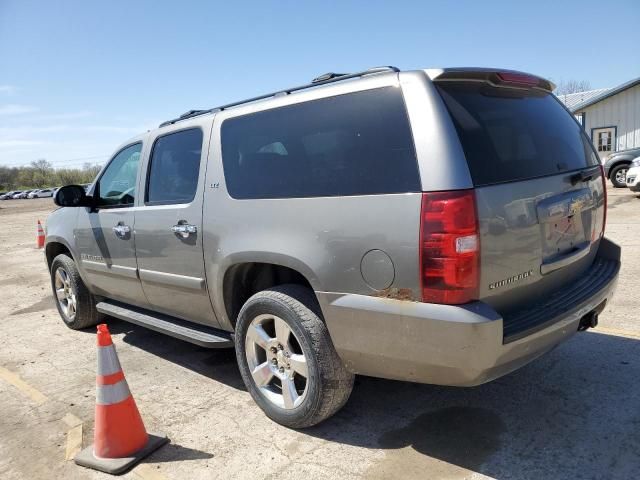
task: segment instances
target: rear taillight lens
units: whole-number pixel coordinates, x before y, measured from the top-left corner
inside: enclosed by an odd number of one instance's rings
[[[474,190],[462,190],[458,191],[423,193],[422,200],[420,239],[421,271],[423,302],[450,304],[462,304],[478,298],[479,273],[479,237]]]
[[[601,176],[603,184],[604,209],[603,217],[602,232],[602,236],[604,236],[605,229],[606,225],[607,209],[608,198],[607,197],[607,181],[603,166],[604,165],[600,165]]]
[[[531,87],[536,86],[540,83],[540,79],[533,76],[524,74],[507,72],[501,72],[496,75],[501,83],[505,83],[524,86]]]

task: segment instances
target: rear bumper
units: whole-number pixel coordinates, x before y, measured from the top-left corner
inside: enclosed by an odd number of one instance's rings
[[[554,315],[527,331],[525,335],[505,341],[504,319],[487,304],[479,301],[459,306],[439,305],[359,295],[318,292],[327,325],[338,353],[349,369],[355,373],[377,377],[453,386],[472,386],[484,383],[513,371],[548,351],[575,333],[582,317],[611,299],[616,286],[620,262],[620,248],[606,239],[602,239],[597,259],[609,263],[612,268],[602,283],[585,298],[573,296],[577,302],[564,305],[562,311],[550,310]]]

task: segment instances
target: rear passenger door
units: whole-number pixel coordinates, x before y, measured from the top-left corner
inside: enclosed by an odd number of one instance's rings
[[[145,174],[143,185],[144,199],[136,213],[136,250],[140,278],[144,292],[152,308],[157,311],[195,322],[210,325],[217,324],[208,293],[205,276],[202,239],[202,204],[209,135],[211,123],[209,119],[190,122],[188,127],[183,125],[170,131],[161,131],[149,138],[152,145],[147,162],[143,167]]]

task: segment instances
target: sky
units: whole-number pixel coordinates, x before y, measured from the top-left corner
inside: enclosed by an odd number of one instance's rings
[[[0,0],[0,165],[19,166],[44,157],[57,167],[77,167],[86,162],[103,163],[122,142],[190,109],[206,108],[305,83],[325,72],[354,72],[381,65],[393,65],[403,69],[462,66],[502,67],[530,72],[556,81],[587,80],[593,88],[611,87],[640,76],[640,1],[464,1],[278,1],[102,1]]]

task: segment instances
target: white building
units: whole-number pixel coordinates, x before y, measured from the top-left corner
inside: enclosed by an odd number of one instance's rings
[[[602,89],[564,95],[558,97],[574,114],[592,140],[601,158],[612,152],[634,148],[640,148],[640,77],[614,88]]]

